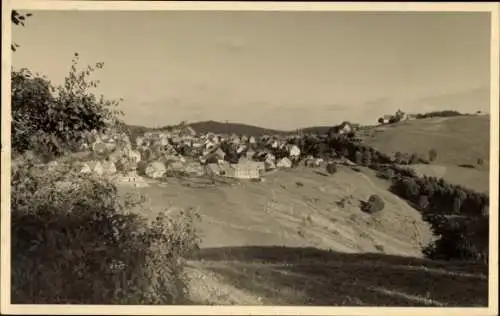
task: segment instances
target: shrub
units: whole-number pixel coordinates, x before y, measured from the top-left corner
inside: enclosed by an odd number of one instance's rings
[[[394,158],[394,159],[396,163],[400,164],[403,157],[401,156],[403,156],[401,152],[396,152]]]
[[[363,155],[361,151],[359,150],[358,149],[355,153],[355,163],[358,164],[362,164],[363,160]]]
[[[38,165],[34,159],[24,156],[13,164],[11,201],[12,223],[12,303],[52,304],[181,304],[186,302],[187,292],[186,277],[184,273],[185,262],[184,258],[197,248],[198,240],[193,224],[196,214],[190,210],[167,217],[164,213],[159,215],[152,223],[137,214],[129,213],[132,208],[143,206],[141,196],[131,194],[121,201],[116,188],[112,183],[104,179],[72,173],[67,165],[61,164],[49,173],[46,165]]]
[[[413,153],[410,158],[409,160],[409,164],[418,164],[420,161],[419,156],[415,153]]]
[[[460,164],[459,167],[473,169],[475,168],[475,166],[471,164]]]
[[[437,151],[433,148],[429,150],[429,161],[431,162],[435,161],[435,160],[437,157]]]
[[[326,167],[326,169],[329,174],[333,174],[337,172],[337,167],[335,163],[328,163]]]
[[[365,150],[363,153],[362,157],[362,161],[364,165],[369,166],[371,164],[372,160],[372,154],[371,150]]]
[[[102,131],[108,127],[117,123],[117,115],[122,113],[112,108],[119,103],[114,100],[107,100],[102,96],[98,97],[92,93],[92,89],[96,88],[100,82],[88,79],[94,71],[103,67],[103,63],[98,63],[83,70],[77,69],[79,59],[78,54],[74,55],[70,72],[61,86],[53,86],[48,79],[39,75],[33,75],[27,68],[12,72],[12,146],[14,153],[19,154],[31,148],[37,148],[39,140],[43,145],[40,152],[58,156],[67,151],[74,150],[77,143],[84,139],[85,134],[93,130]]]
[[[470,218],[459,221],[443,221],[440,228],[442,232],[439,239],[424,248],[424,254],[431,259],[446,260],[459,259],[463,260],[478,261],[487,264],[488,260],[489,244],[489,216],[484,217]]]
[[[383,210],[385,206],[385,204],[381,197],[377,195],[371,195],[368,200],[367,202],[362,203],[362,211],[372,214],[378,213],[379,212]]]
[[[395,173],[393,169],[389,168],[386,168],[377,172],[376,176],[383,179],[390,180],[394,177],[395,177]]]
[[[393,167],[400,176],[393,178],[390,190],[396,194],[417,206],[424,215],[424,219],[431,224],[434,234],[438,237],[437,241],[428,246],[423,250],[429,258],[480,260],[487,260],[488,254],[488,234],[483,232],[488,226],[483,224],[486,228],[477,228],[483,217],[488,217],[488,196],[467,189],[459,186],[449,184],[441,178],[429,177],[418,177],[414,174],[408,173],[409,169]]]
[[[399,118],[395,116],[391,116],[389,120],[390,125],[391,124],[399,122]]]

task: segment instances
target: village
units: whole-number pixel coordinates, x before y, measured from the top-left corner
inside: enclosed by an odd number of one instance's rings
[[[346,160],[334,159],[335,154],[316,156],[304,153],[304,135],[281,136],[277,135],[264,135],[260,137],[233,134],[228,135],[209,133],[199,135],[188,124],[165,131],[147,132],[133,140],[124,132],[120,132],[116,129],[109,129],[102,133],[91,132],[80,145],[79,156],[83,157],[76,166],[80,173],[92,173],[99,175],[116,176],[123,181],[139,186],[144,182],[140,178],[160,179],[170,175],[203,176],[212,175],[240,179],[260,179],[263,173],[279,169],[285,169],[297,166],[300,162],[309,167],[325,167],[329,164],[338,163],[346,163]],[[332,127],[328,136],[343,135],[353,137],[356,129],[348,122]],[[309,135],[310,139],[319,140],[320,135]]]

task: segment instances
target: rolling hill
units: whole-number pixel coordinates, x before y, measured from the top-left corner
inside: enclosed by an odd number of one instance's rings
[[[442,177],[448,182],[461,185],[482,192],[489,192],[489,172],[490,134],[490,121],[489,116],[464,116],[441,118],[431,118],[407,121],[389,125],[379,126],[362,131],[360,138],[367,144],[388,155],[392,155],[396,152],[409,153],[415,153],[427,158],[430,149],[434,148],[437,152],[437,159],[431,165],[414,165],[413,167],[418,174],[431,176]],[[478,165],[478,159],[483,160],[483,165]],[[469,164],[469,168],[464,166]]]
[[[387,154],[393,154],[397,152],[416,153],[427,157],[431,148],[436,149],[438,154],[435,163],[449,165],[476,164],[478,158],[482,158],[486,164],[489,160],[490,124],[489,116],[457,116],[459,117],[433,118],[405,121],[395,124],[380,126],[367,130],[360,136],[365,143]]]
[[[210,132],[220,134],[228,134],[235,133],[239,135],[251,135],[256,137],[267,134],[276,134],[280,135],[287,134],[287,131],[282,131],[270,129],[263,128],[251,125],[239,123],[226,123],[214,121],[202,121],[188,124],[198,133],[203,133]]]
[[[340,167],[336,174],[326,177],[309,168],[300,167],[296,169],[281,170],[267,174],[263,182],[236,181],[219,185],[203,179],[172,179],[167,183],[151,182],[149,187],[139,188],[148,197],[150,213],[141,212],[152,219],[166,207],[171,206],[171,210],[190,208],[198,209],[202,218],[197,227],[202,238],[201,249],[189,262],[191,298],[195,304],[281,305],[414,306],[486,306],[488,284],[487,267],[470,263],[432,261],[423,258],[421,247],[432,239],[431,231],[418,212],[405,202],[387,190],[387,183],[377,178],[371,170],[362,167],[362,172],[356,172],[347,167]],[[379,214],[369,215],[359,210],[360,201],[366,201],[371,194],[378,194],[385,200],[385,209]],[[124,195],[129,190],[122,188]]]
[[[240,135],[250,135],[258,137],[264,135],[284,135],[296,133],[296,130],[290,131],[278,130],[240,123],[227,122],[229,123],[213,121],[199,121],[201,122],[188,123],[196,132],[201,134],[209,132],[219,134],[234,133]],[[169,126],[156,129],[142,126],[131,125],[127,125],[127,130],[130,134],[137,135],[143,134],[146,131],[161,130],[165,130],[169,128]],[[315,126],[311,127],[300,128],[305,133],[322,134],[326,133],[331,126]]]

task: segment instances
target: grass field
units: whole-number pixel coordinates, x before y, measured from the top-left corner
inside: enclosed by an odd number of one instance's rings
[[[151,219],[165,207],[197,208],[202,216],[198,227],[202,238],[201,251],[190,263],[189,274],[191,278],[192,300],[197,304],[286,305],[352,305],[445,306],[449,305],[484,306],[487,302],[487,267],[465,264],[443,263],[422,259],[421,246],[433,239],[430,230],[417,211],[393,194],[368,170],[355,172],[345,166],[332,176],[321,175],[310,169],[300,167],[292,170],[281,170],[266,175],[264,182],[237,181],[215,185],[209,181],[198,179],[181,180],[173,179],[166,183],[152,182],[139,190],[148,195],[148,204],[152,206]],[[359,208],[360,200],[366,201],[371,194],[378,194],[385,200],[385,209],[378,215],[366,215]],[[123,185],[122,192],[128,191]]]
[[[490,127],[489,116],[462,116],[446,118],[434,118],[406,121],[397,124],[375,127],[365,131],[365,135],[361,135],[363,140],[368,144],[381,151],[390,154],[397,152],[416,153],[427,157],[429,150],[433,148],[438,152],[435,163],[441,165],[450,165],[471,164],[476,165],[477,159],[481,157],[487,165],[489,158],[489,141]]]
[[[438,158],[430,165],[416,165],[412,166],[418,174],[423,175],[442,177],[447,181],[454,184],[459,184],[474,190],[482,192],[489,192],[489,163],[490,127],[489,116],[461,116],[457,117],[421,119],[401,122],[396,124],[376,127],[362,131],[360,136],[365,143],[387,154],[392,155],[397,151],[410,154],[415,153],[427,158],[430,149],[436,149]],[[478,165],[477,163],[478,159],[483,159],[484,165]],[[473,165],[475,168],[466,168],[459,165]]]

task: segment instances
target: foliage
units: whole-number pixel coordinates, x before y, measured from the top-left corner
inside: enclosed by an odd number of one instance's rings
[[[419,158],[417,154],[415,153],[413,153],[410,158],[409,164],[418,164],[419,162]]]
[[[395,173],[393,169],[391,168],[383,167],[385,168],[379,168],[381,169],[377,171],[376,176],[383,179],[390,180],[394,177],[395,177]]]
[[[431,162],[435,161],[435,160],[437,157],[437,151],[433,148],[429,150],[429,161]]]
[[[385,204],[381,197],[377,195],[371,195],[368,200],[367,202],[363,202],[361,205],[361,209],[365,212],[369,213],[370,214],[374,214],[379,212],[383,210],[385,206]]]
[[[144,208],[143,198],[137,195],[120,196],[112,182],[90,175],[80,175],[66,153],[71,151],[92,132],[102,132],[117,125],[119,112],[112,108],[119,102],[95,96],[93,92],[100,82],[88,79],[93,72],[104,66],[100,63],[78,70],[79,54],[75,54],[70,71],[63,84],[55,87],[46,77],[32,74],[28,69],[12,70],[12,144],[13,154],[11,179],[12,303],[51,304],[184,304],[187,297],[187,282],[184,270],[186,257],[197,248],[199,241],[193,224],[198,214],[191,210],[170,214],[160,214],[152,223],[132,210]],[[16,24],[24,20],[13,11],[12,22]]]
[[[326,167],[326,169],[329,174],[333,174],[337,172],[337,167],[335,163],[328,163]]]
[[[362,164],[363,160],[363,152],[362,154],[361,150],[357,150],[355,153],[355,163],[359,165],[360,164]]]
[[[174,216],[159,215],[152,223],[141,216],[130,212],[132,208],[143,207],[141,195],[128,195],[124,201],[120,200],[115,186],[107,180],[77,174],[67,165],[41,165],[26,153],[13,163],[11,204],[12,218],[12,303],[54,304],[182,304],[186,302],[187,291],[184,258],[197,248],[198,240],[193,226],[196,213],[189,210]]]
[[[23,15],[16,10],[12,10],[11,13],[11,22],[15,25],[17,26],[20,25],[24,27],[25,25],[26,18],[31,17],[32,15],[32,13],[27,13]],[[19,45],[18,44],[13,42],[11,45],[11,49],[14,53],[19,47]]]
[[[435,243],[426,247],[425,252],[430,258],[464,259],[474,258],[484,260],[488,257],[488,225],[483,225],[481,234],[472,228],[478,222],[487,223],[488,214],[484,211],[488,209],[489,199],[487,195],[473,191],[458,185],[449,184],[441,178],[429,177],[418,177],[409,169],[393,167],[398,176],[393,178],[390,190],[394,193],[412,203],[424,214],[424,219],[430,223],[435,235],[439,237]],[[471,231],[475,234],[473,239]]]
[[[475,166],[471,164],[460,164],[459,167],[473,169],[475,168]]]
[[[99,82],[88,78],[95,70],[102,69],[104,63],[97,63],[82,70],[77,69],[79,58],[75,53],[70,71],[63,84],[59,86],[54,86],[45,78],[38,75],[33,75],[27,68],[19,71],[12,71],[12,148],[16,154],[22,153],[29,148],[36,148],[41,141],[43,153],[59,156],[65,152],[74,150],[76,145],[85,138],[86,134],[93,130],[102,131],[118,122],[117,116],[122,113],[113,109],[119,102],[115,100],[107,100],[101,95],[99,99],[91,91],[98,86]]]
[[[396,116],[391,116],[389,120],[390,125],[391,124],[396,123],[400,121],[400,117]]]
[[[372,155],[371,150],[367,149],[363,151],[362,158],[362,163],[367,166],[369,166],[371,164],[372,160]]]
[[[428,118],[437,117],[449,117],[460,116],[465,115],[457,111],[453,110],[445,110],[441,111],[435,111],[422,114],[417,114],[416,117],[418,119]]]

